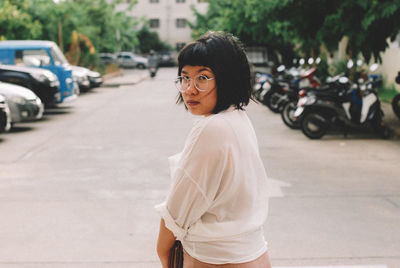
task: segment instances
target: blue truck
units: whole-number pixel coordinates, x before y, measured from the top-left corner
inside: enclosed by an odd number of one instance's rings
[[[8,40],[6,41],[0,41],[0,64],[25,66],[43,68],[49,70],[55,74],[60,82],[58,103],[60,103],[72,100],[76,98],[79,88],[72,75],[72,70],[68,62],[56,43],[51,41],[33,40]]]

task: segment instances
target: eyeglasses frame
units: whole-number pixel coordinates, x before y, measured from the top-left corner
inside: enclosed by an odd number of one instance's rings
[[[204,76],[208,83],[209,83],[210,80],[215,80],[215,77],[209,78],[207,78],[207,76],[203,74],[199,74],[201,75],[198,75],[193,78],[189,78],[186,80],[190,80],[189,85],[186,90],[180,90],[177,88],[179,92],[184,93],[188,91],[189,90],[191,81],[198,77],[203,76]],[[178,76],[174,81],[176,88],[178,83],[178,81],[180,78],[185,79],[187,79],[183,77],[185,76]],[[195,82],[194,85],[197,91],[201,92],[205,92],[206,91],[210,89],[203,90],[199,89],[196,84]],[[180,88],[182,89],[182,87]]]

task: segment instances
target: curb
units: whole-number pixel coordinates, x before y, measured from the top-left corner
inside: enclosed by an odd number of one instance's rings
[[[103,75],[103,79],[104,81],[118,76],[122,76],[122,72],[119,70],[117,71]]]
[[[106,81],[100,86],[105,87],[115,87],[131,85],[135,85],[149,78],[149,75],[144,75],[135,80],[127,82],[111,83],[107,83]],[[116,75],[106,78],[108,79],[104,78],[104,80],[106,80],[112,78],[114,78],[118,76],[124,76],[120,74],[114,74]]]

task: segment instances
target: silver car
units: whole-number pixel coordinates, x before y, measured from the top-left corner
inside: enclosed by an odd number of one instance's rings
[[[133,68],[144,69],[148,67],[148,59],[137,55],[131,52],[119,52],[117,55],[117,62],[121,68],[128,68],[130,67]]]
[[[11,127],[11,117],[9,107],[5,97],[1,95],[0,96],[0,133],[3,132],[8,131]]]
[[[44,110],[44,106],[39,97],[30,90],[24,87],[12,84],[0,82],[0,94],[6,98],[9,108],[11,116],[11,124],[22,122],[31,121],[37,120],[42,118]]]

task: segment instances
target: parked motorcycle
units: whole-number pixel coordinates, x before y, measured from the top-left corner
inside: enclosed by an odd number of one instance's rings
[[[400,93],[393,98],[392,103],[392,107],[394,112],[399,119],[400,119]],[[395,80],[397,84],[400,84],[400,72],[398,72],[398,74]]]
[[[255,98],[261,102],[264,98],[265,94],[267,93],[270,88],[270,84],[272,80],[272,75],[266,73],[256,72],[255,75],[255,82],[253,88],[253,94]]]
[[[264,100],[265,105],[270,108],[270,110],[277,113],[282,111],[284,107],[291,99],[289,95],[293,96],[297,96],[298,91],[303,88],[310,87],[315,87],[320,85],[319,80],[314,76],[317,69],[313,68],[306,70],[300,68],[295,68],[293,67],[288,70],[289,71],[281,72],[282,74],[279,78],[275,80],[275,83],[271,85],[271,89],[265,97]]]
[[[287,90],[285,95],[279,100],[279,104],[282,108],[281,109],[281,117],[284,123],[290,128],[295,129],[299,129],[300,125],[294,114],[299,97],[299,91],[303,89],[311,89],[316,88],[320,86],[319,80],[314,77],[316,70],[317,69],[313,68],[304,73],[301,77],[301,79],[298,83],[293,85]]]
[[[301,91],[300,96],[294,116],[300,120],[302,131],[309,139],[318,139],[324,136],[328,130],[336,128],[343,129],[347,133],[348,128],[372,128],[380,137],[387,138],[390,136],[390,130],[382,123],[383,112],[381,108],[377,93],[376,88],[380,81],[371,79],[366,81],[359,80],[351,86],[349,79],[341,75],[331,79],[323,90]]]

